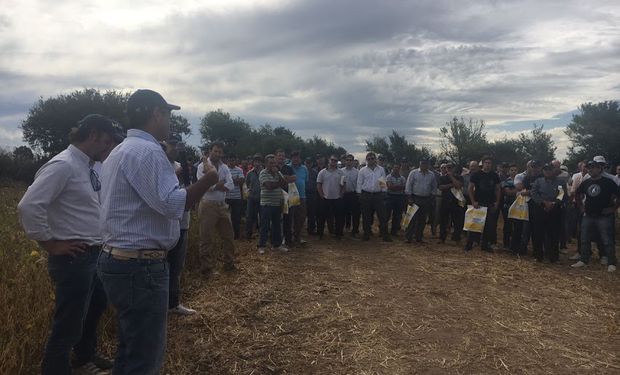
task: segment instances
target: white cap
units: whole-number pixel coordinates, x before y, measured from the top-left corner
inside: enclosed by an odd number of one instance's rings
[[[593,162],[594,161],[598,163],[601,163],[606,164],[606,160],[605,160],[604,156],[602,156],[598,155],[600,156],[596,156],[593,158]]]

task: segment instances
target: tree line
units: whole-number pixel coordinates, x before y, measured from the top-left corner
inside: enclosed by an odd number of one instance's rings
[[[89,88],[44,99],[40,98],[31,108],[21,124],[24,140],[29,146],[21,146],[12,151],[0,149],[0,177],[30,182],[38,168],[47,160],[67,147],[69,143],[68,134],[81,118],[90,113],[99,113],[114,119],[126,129],[128,123],[124,111],[129,94],[113,90],[104,92]],[[543,126],[534,124],[530,131],[522,133],[517,137],[488,141],[485,121],[454,117],[439,128],[440,149],[435,151],[407,140],[405,136],[394,131],[386,137],[376,136],[366,140],[366,150],[384,155],[389,164],[406,157],[411,163],[423,158],[446,159],[462,165],[471,160],[479,160],[482,155],[490,154],[499,162],[515,162],[522,167],[530,158],[545,161],[554,159],[556,148],[550,134],[544,131]],[[240,117],[234,117],[221,109],[206,113],[200,120],[199,129],[203,145],[216,141],[224,141],[228,152],[243,158],[259,152],[264,155],[280,148],[287,151],[298,150],[307,156],[317,155],[344,154],[347,150],[316,135],[308,139],[303,139],[285,126],[274,126],[268,123],[255,127]],[[620,110],[617,100],[582,104],[565,131],[571,142],[565,164],[572,168],[581,160],[603,155],[613,162],[620,162],[620,149],[617,145],[620,138]],[[186,138],[192,134],[191,124],[184,116],[172,114],[171,119],[171,130]],[[198,148],[188,146],[188,159],[197,160],[200,156]]]

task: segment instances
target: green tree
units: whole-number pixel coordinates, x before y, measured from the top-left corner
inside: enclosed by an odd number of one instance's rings
[[[399,134],[396,130],[392,130],[392,133],[387,138],[375,136],[372,139],[366,140],[366,150],[369,151],[384,155],[389,163],[393,163],[398,161],[403,157],[407,158],[410,162],[416,162],[423,158],[430,158],[432,153],[427,147],[418,147],[413,143],[408,141],[404,135]]]
[[[441,150],[444,155],[456,163],[462,165],[471,160],[477,160],[488,151],[488,143],[486,138],[485,125],[484,120],[475,121],[470,118],[467,122],[462,118],[454,117],[451,121],[447,122],[445,126],[440,129],[440,135],[443,139],[441,143]]]
[[[510,163],[516,163],[521,168],[525,167],[526,158],[521,151],[520,143],[518,139],[509,138],[505,138],[491,142],[488,146],[488,153],[492,156],[496,163],[501,163],[505,162]]]
[[[209,112],[201,119],[200,130],[202,141],[207,144],[216,141],[224,142],[227,148],[234,148],[240,141],[242,139],[251,135],[252,130],[249,124],[240,118],[233,119],[230,114],[219,109],[218,110]]]
[[[574,115],[571,122],[567,127],[566,133],[571,141],[568,151],[568,163],[572,165],[583,159],[590,159],[597,155],[603,155],[609,160],[616,162],[620,162],[620,147],[618,147],[620,138],[620,109],[618,101],[605,101],[594,104],[589,102],[581,105],[579,108],[579,113]]]
[[[68,134],[73,127],[77,126],[77,122],[87,115],[95,113],[105,115],[119,122],[124,126],[126,122],[124,111],[129,94],[113,91],[101,92],[95,89],[84,89],[46,99],[40,98],[29,111],[26,118],[21,125],[24,141],[28,143],[32,149],[47,156],[52,156],[64,150],[69,144]]]
[[[190,123],[189,123],[188,119],[181,115],[171,114],[170,121],[170,131],[174,133],[187,137],[192,134],[191,127]]]
[[[385,137],[375,136],[371,139],[366,140],[366,151],[373,152],[379,155],[383,155],[390,163],[394,161],[393,155],[390,151],[390,145]]]
[[[548,162],[554,160],[557,147],[554,146],[554,142],[550,134],[543,131],[544,125],[536,126],[535,123],[533,128],[529,134],[521,133],[518,138],[519,150],[525,160],[530,160],[534,159],[543,162]]]

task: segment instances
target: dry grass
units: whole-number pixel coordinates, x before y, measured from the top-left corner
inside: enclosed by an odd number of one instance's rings
[[[307,248],[286,254],[269,253],[260,257],[249,242],[239,242],[239,272],[220,276],[207,282],[198,277],[196,271],[196,235],[194,231],[190,237],[190,252],[184,280],[184,302],[201,313],[192,317],[171,317],[165,374],[315,374],[510,373],[540,374],[548,373],[609,374],[620,373],[620,277],[594,264],[585,270],[571,270],[566,260],[560,265],[537,264],[529,259],[516,259],[504,254],[464,253],[454,246],[416,246],[400,243],[386,245],[374,239],[367,243],[352,240],[312,242]],[[0,307],[0,373],[36,373],[48,327],[52,301],[44,262],[29,254],[34,245],[17,232],[14,215],[15,191],[4,189],[0,198],[4,222],[0,239],[11,239],[10,246],[3,240],[0,255]],[[109,314],[103,322],[105,352],[113,353],[114,324]]]

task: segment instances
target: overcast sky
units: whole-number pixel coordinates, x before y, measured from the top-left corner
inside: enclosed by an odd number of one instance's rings
[[[490,138],[514,136],[538,122],[553,134],[562,157],[567,144],[563,129],[580,103],[620,99],[620,1],[528,1],[398,1],[380,0],[237,1],[151,0],[63,1],[1,0],[0,23],[0,147],[21,144],[21,131],[17,128],[37,98],[48,97],[88,87],[132,91],[138,88],[151,88],[161,92],[168,101],[182,106],[182,114],[191,120],[195,135],[189,143],[199,144],[198,121],[208,111],[220,108],[255,125],[269,123],[288,127],[304,138],[317,134],[356,153],[363,150],[364,140],[374,135],[387,135],[393,128],[415,142],[437,148],[438,128],[453,116],[486,120]]]

